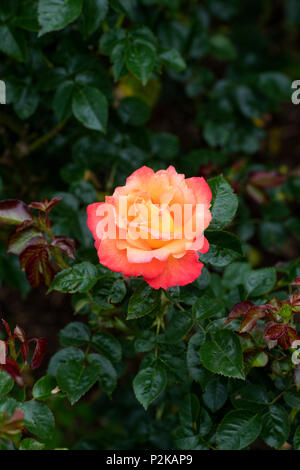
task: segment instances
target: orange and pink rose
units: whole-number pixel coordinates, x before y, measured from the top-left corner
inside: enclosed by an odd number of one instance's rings
[[[88,221],[88,226],[93,235],[100,263],[114,271],[123,273],[124,277],[137,276],[143,276],[146,282],[155,289],[186,285],[194,281],[201,273],[203,265],[199,260],[199,253],[206,253],[209,247],[208,242],[203,233],[208,226],[211,220],[210,204],[212,196],[209,186],[202,177],[185,178],[184,174],[178,174],[173,166],[156,172],[144,165],[127,178],[125,186],[117,187],[112,196],[106,196],[105,202],[92,204],[87,207]]]

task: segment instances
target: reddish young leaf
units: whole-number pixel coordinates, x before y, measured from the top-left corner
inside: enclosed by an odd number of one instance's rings
[[[40,252],[38,252],[27,261],[25,269],[26,276],[28,280],[32,287],[37,287],[41,284],[42,278],[42,276],[40,270],[40,259],[39,261]]]
[[[284,334],[279,338],[278,342],[281,347],[286,350],[290,348],[295,340],[300,340],[300,338],[297,333],[297,332],[294,328],[287,326],[286,327]]]
[[[36,237],[29,241],[29,246],[21,253],[20,257],[20,261],[21,269],[26,271],[25,272],[28,280],[32,286],[32,287],[36,287],[40,285],[43,277],[44,278],[47,286],[51,281],[54,274],[50,265],[48,262],[48,253],[47,249],[48,245],[47,241],[43,238],[39,237]]]
[[[46,199],[42,202],[33,202],[28,206],[31,208],[42,211],[43,212],[49,212],[57,203],[61,201],[62,198],[60,197],[56,197],[50,200],[48,199]]]
[[[293,280],[292,285],[300,286],[300,276],[299,276],[297,277],[296,277],[294,281]]]
[[[45,249],[40,251],[39,260],[44,281],[46,286],[49,287],[54,277],[54,271],[49,261],[48,251]]]
[[[5,341],[4,340],[0,340],[0,364],[5,364],[6,362],[7,349],[7,345]]]
[[[28,353],[29,352],[28,347],[26,340],[26,336],[24,330],[20,327],[17,325],[14,331],[14,335],[20,340],[22,344],[21,347],[21,352],[23,360],[25,364],[27,363]]]
[[[249,182],[253,185],[257,187],[266,188],[273,188],[278,186],[284,183],[286,179],[286,177],[275,170],[271,170],[273,171],[261,171],[253,172],[249,174]]]
[[[269,311],[273,313],[277,313],[279,312],[282,305],[282,303],[278,298],[274,297],[265,304],[264,305]]]
[[[270,340],[277,340],[285,333],[286,329],[286,325],[284,324],[279,324],[272,322],[268,324],[265,330],[264,335],[265,340],[269,341]]]
[[[32,220],[32,215],[29,210],[27,205],[23,202],[19,200],[2,200],[0,203],[0,222],[10,224],[16,224],[16,225],[20,224],[26,220]]]
[[[228,324],[233,320],[241,317],[241,316],[246,314],[254,305],[251,301],[243,301],[245,302],[240,302],[235,305],[230,312],[227,318],[227,320],[223,326],[224,327]]]
[[[8,242],[8,253],[12,253],[18,255],[25,249],[29,241],[33,238],[37,236],[41,236],[42,235],[40,231],[36,228],[34,227],[27,227],[22,230],[13,232],[9,237]]]
[[[280,310],[282,306],[282,302],[277,298],[273,298],[265,304],[264,305],[268,312],[270,320],[277,322],[280,318]]]
[[[24,363],[25,364],[27,364],[29,351],[28,343],[27,342],[23,342],[25,343],[22,343],[21,348],[21,352]]]
[[[267,196],[259,189],[254,186],[250,184],[247,184],[246,187],[246,191],[249,196],[257,203],[262,205],[263,204],[267,202],[268,200]]]
[[[26,341],[26,337],[25,333],[23,329],[17,325],[16,326],[14,330],[14,334],[19,340],[20,341],[23,343]]]
[[[75,260],[75,241],[72,239],[67,237],[59,236],[58,236],[54,238],[55,239],[51,242],[51,246],[58,248],[70,258]]]
[[[24,427],[21,424],[24,418],[24,414],[23,411],[18,408],[16,408],[13,414],[8,422],[8,424],[18,424],[22,426],[20,427]]]
[[[37,250],[36,247],[29,246],[22,252],[19,259],[20,263],[20,269],[24,271],[28,262],[32,259],[30,258],[34,258],[36,255]]]
[[[241,324],[240,331],[241,333],[245,333],[250,331],[255,327],[258,320],[265,317],[267,315],[263,306],[255,306],[249,310],[248,311],[244,317],[242,322]]]
[[[32,219],[30,220],[26,220],[18,225],[15,230],[15,232],[17,232],[21,231],[26,228],[32,227],[34,224],[34,220]]]
[[[291,306],[293,312],[295,313],[300,311],[300,293],[298,293],[290,296],[289,302]]]
[[[7,322],[3,319],[1,319],[2,322],[9,337],[12,336],[10,328]]]
[[[15,360],[11,359],[12,358],[7,358],[5,364],[0,365],[0,369],[2,369],[6,371],[14,380],[19,386],[24,386],[24,382],[18,365]]]
[[[32,342],[36,342],[36,345],[30,365],[31,369],[35,369],[39,367],[41,364],[43,360],[46,350],[47,344],[48,342],[46,338],[33,338],[28,341],[28,343]]]

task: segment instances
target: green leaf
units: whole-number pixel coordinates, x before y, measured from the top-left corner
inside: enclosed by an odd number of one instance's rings
[[[133,387],[135,395],[137,399],[142,405],[146,410],[151,403],[161,394],[165,387],[167,382],[167,377],[165,369],[159,366],[154,366],[143,369],[139,371],[135,378],[133,382]]]
[[[272,266],[268,268],[264,268],[257,270],[251,271],[247,276],[244,284],[246,290],[248,294],[254,297],[258,297],[269,292],[274,286],[276,282],[276,270]]]
[[[13,415],[15,411],[19,404],[17,400],[13,398],[5,396],[5,397],[0,398],[0,415],[3,413],[5,413],[7,419],[10,419]]]
[[[55,277],[53,281],[48,290],[48,293],[55,290],[65,293],[85,292],[91,289],[96,283],[98,279],[98,271],[96,267],[89,262],[85,261],[83,263],[77,264],[70,268],[64,270],[58,273]]]
[[[128,312],[127,319],[134,319],[142,317],[148,314],[154,310],[158,306],[159,302],[159,291],[152,289],[149,285],[142,283],[139,287],[130,298],[128,306]]]
[[[84,0],[83,4],[81,22],[81,31],[84,37],[86,38],[95,32],[98,28],[105,18],[108,12],[109,4],[108,0]]]
[[[201,407],[200,412],[198,428],[200,436],[206,436],[211,431],[212,425],[212,420],[209,413],[208,412],[204,407]]]
[[[53,415],[49,408],[45,404],[35,401],[28,401],[21,404],[20,407],[24,414],[24,424],[26,429],[31,433],[37,436],[42,439],[46,440],[50,438],[54,430],[54,426],[55,424]]]
[[[236,48],[235,47],[231,40],[225,36],[220,34],[214,34],[210,39],[210,47],[212,55],[218,59],[221,60],[227,61],[234,60],[237,56]]]
[[[22,440],[19,447],[19,450],[40,450],[44,449],[45,445],[45,444],[42,443],[35,440],[35,439],[30,438],[26,438]]]
[[[15,59],[22,62],[26,60],[27,54],[27,43],[24,34],[19,30],[14,29],[7,25],[1,23],[0,28],[0,49],[2,52]]]
[[[193,429],[183,426],[181,426],[175,430],[174,436],[174,440],[177,448],[183,450],[208,450],[209,448],[202,443],[200,438],[198,434]]]
[[[211,281],[211,275],[207,268],[205,266],[202,268],[201,275],[196,279],[195,284],[198,289],[202,290],[209,286],[209,285]]]
[[[76,20],[81,13],[83,0],[39,0],[38,9],[38,20],[41,27],[39,34],[40,36],[48,32],[59,30],[63,29],[70,23]]]
[[[164,133],[159,133],[153,134],[150,138],[151,152],[158,158],[168,161],[173,159],[177,154],[179,150],[179,141],[178,137],[169,133],[162,132]]]
[[[300,427],[299,425],[296,429],[294,436],[293,442],[293,446],[294,450],[300,450]]]
[[[175,49],[170,49],[161,53],[159,56],[163,64],[168,68],[177,72],[179,72],[185,69],[186,68],[186,64],[180,53]]]
[[[108,116],[108,104],[105,95],[96,88],[91,86],[86,86],[76,90],[73,94],[72,101],[72,110],[75,117],[87,128],[103,132],[106,131]]]
[[[246,447],[258,437],[261,431],[261,421],[259,416],[248,411],[240,410],[235,410],[226,414],[217,428],[216,439],[219,450],[240,450]]]
[[[82,361],[84,357],[84,353],[80,349],[72,347],[68,347],[68,348],[63,349],[54,354],[50,360],[47,372],[50,375],[56,376],[58,368],[60,365],[70,360],[78,361]]]
[[[190,340],[188,344],[186,359],[187,357],[187,365],[189,374],[194,381],[200,384],[203,389],[211,376],[211,372],[204,368],[200,360],[199,351],[201,346],[205,340],[205,336],[203,332],[199,332],[194,334]]]
[[[18,7],[17,16],[13,21],[14,25],[29,31],[37,32],[39,29],[37,14],[38,3],[30,0],[24,0],[21,2],[17,2],[19,3]]]
[[[284,101],[290,98],[291,88],[291,83],[290,78],[286,75],[280,72],[264,72],[259,74],[257,85],[263,93],[273,100],[282,100]]]
[[[287,390],[283,395],[284,400],[287,405],[294,409],[300,409],[300,392],[299,392],[295,390]]]
[[[90,363],[98,372],[98,378],[101,389],[110,395],[115,388],[117,383],[117,373],[115,369],[110,360],[105,357],[98,354],[90,354],[88,358]]]
[[[254,384],[248,383],[248,384],[238,389],[233,392],[230,398],[232,403],[235,408],[239,409],[243,409],[251,411],[255,410],[260,411],[264,409],[268,404],[269,401],[267,393],[261,386]]]
[[[225,309],[222,301],[216,298],[212,298],[205,295],[198,299],[195,303],[192,308],[194,317],[199,321],[207,319],[217,315],[220,313],[224,313]]]
[[[124,30],[122,29],[110,29],[102,35],[99,42],[99,46],[101,54],[107,55],[111,55],[111,52],[112,54],[114,48],[126,38],[126,34]]]
[[[247,277],[251,270],[251,266],[250,263],[244,262],[232,262],[225,270],[223,276],[222,283],[226,288],[231,289],[236,286],[243,285]]]
[[[146,85],[149,77],[153,70],[155,63],[156,56],[156,52],[154,46],[150,42],[139,39],[136,39],[126,47],[126,65],[129,71],[133,73],[137,78],[141,80],[143,85]]]
[[[57,370],[56,376],[59,388],[66,393],[68,398],[72,405],[78,401],[94,384],[97,381],[99,372],[97,367],[93,364],[84,365],[84,359],[76,360],[70,359],[60,364]]]
[[[237,197],[233,192],[233,190],[227,181],[221,176],[217,176],[208,180],[208,183],[212,192],[212,201],[211,206],[212,220],[209,226],[209,230],[221,230],[231,222],[234,217],[238,207],[238,201]]]
[[[180,421],[182,426],[192,428],[190,429],[195,429],[195,424],[199,416],[200,410],[200,406],[198,398],[195,394],[187,394],[184,399],[180,405],[179,414]]]
[[[120,362],[122,354],[121,345],[115,337],[108,333],[100,331],[94,334],[91,340],[91,346],[103,353],[109,359],[113,362]]]
[[[61,121],[71,116],[71,112],[72,100],[73,92],[75,88],[75,84],[72,80],[68,80],[60,84],[57,89],[54,95],[52,106],[55,114],[58,120]]]
[[[168,324],[167,328],[165,332],[165,338],[167,342],[171,344],[179,342],[185,335],[189,332],[193,325],[193,319],[191,313],[188,311],[182,311],[176,310],[173,314],[171,319]]]
[[[227,330],[218,330],[212,333],[212,339],[205,342],[200,349],[200,358],[203,365],[212,372],[235,378],[244,379],[243,366],[243,357],[240,342],[236,334]]]
[[[14,381],[12,377],[8,373],[3,370],[0,369],[0,396],[3,396],[9,393],[12,389],[14,385]]]
[[[32,115],[33,115],[37,108],[39,103],[39,96],[33,84],[28,85],[23,87],[18,101],[14,103],[14,109],[19,118],[23,120],[28,119]]]
[[[32,391],[33,398],[37,400],[45,400],[50,397],[52,396],[52,392],[56,387],[57,383],[55,377],[50,375],[46,375],[38,380],[34,385]]]
[[[148,352],[154,349],[156,341],[156,336],[154,332],[152,331],[146,330],[138,333],[135,339],[134,344],[135,351],[138,353],[144,352]]]
[[[205,234],[209,242],[209,248],[208,252],[204,254],[200,254],[200,260],[205,263],[209,263],[214,266],[219,268],[227,266],[228,264],[237,259],[241,258],[242,254],[243,254],[240,240],[234,235],[231,233],[223,231],[209,231]]]
[[[138,98],[134,97],[130,97],[122,100],[118,108],[117,109],[117,113],[124,124],[128,124],[134,126],[142,126],[149,120],[151,111],[148,105],[142,100]]]
[[[285,409],[279,405],[275,404],[270,406],[268,410],[262,417],[262,421],[263,427],[261,435],[262,439],[270,446],[276,448],[280,448],[287,440],[289,436],[290,430],[290,421],[289,416]]]
[[[227,388],[221,379],[217,377],[213,377],[208,383],[202,396],[203,401],[205,405],[208,409],[214,413],[223,407],[223,406],[227,400],[228,396]]]
[[[243,115],[251,119],[257,118],[262,115],[263,110],[261,100],[253,92],[249,87],[243,85],[239,85],[235,90],[235,95],[237,103]]]
[[[90,331],[88,327],[84,324],[80,322],[71,322],[64,328],[60,331],[59,336],[60,342],[62,346],[81,346],[85,344],[89,341],[90,337]]]

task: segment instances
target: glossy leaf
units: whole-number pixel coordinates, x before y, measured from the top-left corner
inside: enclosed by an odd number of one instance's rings
[[[261,420],[258,415],[248,411],[240,410],[228,412],[222,420],[217,429],[217,433],[216,438],[219,451],[220,450],[240,450],[246,447],[258,437],[261,431]]]
[[[84,323],[78,322],[70,322],[65,328],[61,330],[59,334],[60,342],[64,347],[71,346],[81,346],[88,342],[90,338],[90,331],[88,327]]]
[[[127,319],[131,320],[132,319],[139,318],[148,314],[152,311],[158,306],[159,302],[159,293],[156,289],[156,291],[146,284],[141,284],[131,297],[128,306],[128,312]]]
[[[39,35],[45,34],[45,33],[62,29],[66,27],[70,23],[76,20],[76,18],[80,15],[82,7],[82,0],[40,0],[38,7],[38,18],[41,29]]]
[[[0,222],[4,223],[13,224],[17,225],[20,224],[26,220],[32,220],[32,216],[28,208],[28,206],[21,201],[17,200],[2,200],[0,203]]]
[[[279,448],[285,443],[289,436],[290,428],[290,424],[288,415],[284,408],[277,404],[270,406],[268,411],[262,416],[262,422],[263,426],[261,436],[268,445],[275,448]]]
[[[167,378],[165,370],[159,366],[150,367],[140,370],[136,376],[133,382],[133,386],[134,392],[138,401],[142,404],[146,410],[152,402],[162,393],[165,387],[167,382]]]
[[[65,269],[56,275],[48,291],[57,290],[61,292],[68,293],[83,292],[87,291],[93,287],[97,281],[98,277],[98,272],[96,267],[92,264],[86,261],[75,265],[71,268]]]
[[[200,359],[203,365],[210,371],[230,377],[244,379],[243,366],[242,349],[237,335],[227,330],[218,330],[213,333],[211,340],[206,340],[200,349]]]
[[[211,205],[212,221],[210,225],[210,230],[218,230],[222,229],[231,222],[237,210],[238,204],[237,198],[228,182],[221,176],[216,177],[212,178],[208,181],[213,196]]]
[[[45,404],[35,401],[28,401],[21,404],[20,407],[24,414],[24,425],[27,430],[31,433],[42,439],[49,439],[53,433],[55,424],[53,415],[49,408]]]
[[[96,88],[91,86],[86,86],[75,91],[72,98],[72,110],[75,117],[87,128],[103,132],[106,131],[108,116],[108,107],[107,100],[103,93]]]

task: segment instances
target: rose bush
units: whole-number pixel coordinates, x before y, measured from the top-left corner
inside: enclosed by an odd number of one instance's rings
[[[300,449],[299,278],[299,199],[300,177],[298,168],[300,107],[291,103],[292,82],[299,79],[298,53],[300,6],[298,1],[246,0],[129,0],[0,0],[0,102],[0,141],[0,307],[2,319],[0,333],[0,449],[155,450],[181,450]]]

